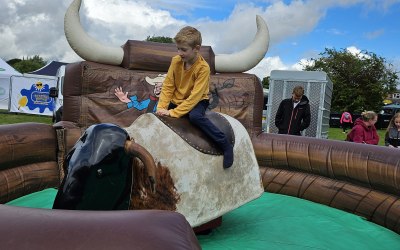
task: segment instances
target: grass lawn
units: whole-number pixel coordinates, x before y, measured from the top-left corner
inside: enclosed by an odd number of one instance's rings
[[[41,123],[52,124],[52,117],[48,116],[44,116],[25,114],[21,114],[23,113],[17,114],[7,113],[6,109],[1,111],[0,112],[0,124],[11,124],[27,122],[37,122]],[[342,129],[340,128],[329,128],[328,135],[328,139],[345,141],[346,135],[347,134],[342,133]],[[384,145],[384,139],[385,131],[387,130],[378,130],[378,133],[380,137],[380,140],[379,145]],[[350,131],[349,129],[348,132]]]
[[[0,124],[11,124],[29,122],[36,122],[41,123],[52,124],[52,117],[50,116],[33,115],[29,114],[17,113],[8,113],[7,110],[1,110],[0,113]]]

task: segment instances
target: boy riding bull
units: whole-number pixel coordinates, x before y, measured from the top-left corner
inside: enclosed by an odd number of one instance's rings
[[[233,162],[233,146],[229,141],[223,132],[222,132],[204,115],[209,103],[208,95],[209,91],[210,69],[209,65],[199,53],[202,41],[201,33],[193,27],[188,26],[181,29],[174,38],[178,51],[178,55],[173,57],[165,80],[162,89],[157,108],[156,114],[164,116],[179,118],[187,115],[191,123],[198,127],[220,147],[224,154],[223,167],[228,168],[232,166]]]

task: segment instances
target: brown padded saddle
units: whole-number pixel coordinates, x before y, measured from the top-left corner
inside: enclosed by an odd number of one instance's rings
[[[202,131],[197,127],[190,122],[188,117],[186,116],[179,118],[175,118],[163,116],[157,116],[160,120],[190,145],[194,148],[201,152],[206,154],[217,155],[222,155],[223,153],[221,149]],[[205,115],[212,123],[224,133],[229,141],[234,145],[235,141],[233,129],[227,119],[220,114],[212,111],[207,111]]]

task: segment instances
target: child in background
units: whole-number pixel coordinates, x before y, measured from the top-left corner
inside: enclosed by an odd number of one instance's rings
[[[392,118],[388,126],[387,130],[385,134],[385,145],[389,147],[399,148],[400,144],[399,145],[400,139],[400,113],[396,113]]]
[[[377,145],[379,141],[379,136],[374,125],[377,122],[378,116],[374,111],[366,111],[361,113],[361,117],[355,120],[355,124],[352,129],[350,133],[347,136],[346,140],[351,142],[369,144]]]
[[[352,122],[353,123],[351,114],[349,112],[345,111],[342,114],[340,121],[343,131],[343,133],[346,133],[346,129],[351,127]]]

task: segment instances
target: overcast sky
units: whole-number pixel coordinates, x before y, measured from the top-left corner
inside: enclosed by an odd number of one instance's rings
[[[316,57],[326,48],[347,48],[353,51],[367,50],[385,58],[396,66],[396,71],[400,71],[400,0],[318,0],[288,1],[266,0],[245,1],[215,0],[174,0],[170,1],[156,0],[83,0],[80,14],[82,26],[89,35],[105,45],[121,46],[128,40],[145,40],[147,36],[164,36],[173,37],[180,28],[186,25],[194,26],[202,32],[204,45],[211,45],[216,54],[236,52],[246,47],[252,40],[256,32],[255,16],[260,14],[268,24],[271,39],[270,46],[265,58],[251,71],[261,78],[269,75],[272,69],[301,69],[299,62]],[[1,11],[0,16],[0,57],[6,60],[38,55],[47,60],[70,62],[82,60],[70,47],[64,35],[63,23],[65,12],[72,0],[0,0]]]

